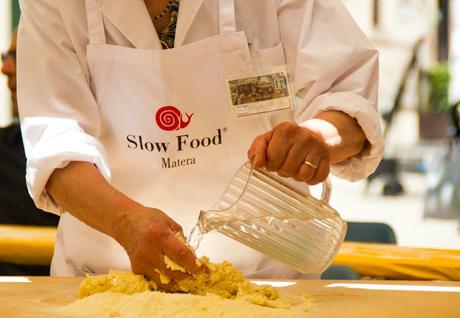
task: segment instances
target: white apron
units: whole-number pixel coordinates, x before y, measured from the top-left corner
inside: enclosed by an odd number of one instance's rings
[[[99,137],[106,150],[112,173],[111,185],[143,205],[161,209],[183,227],[186,236],[195,223],[200,210],[210,208],[218,199],[235,172],[246,160],[246,153],[254,137],[271,129],[270,116],[236,119],[229,108],[229,95],[226,91],[225,76],[229,73],[242,73],[251,67],[251,56],[245,33],[236,31],[234,0],[220,0],[220,34],[203,40],[168,50],[149,50],[107,45],[102,14],[92,0],[86,0],[90,43],[87,47],[87,56],[91,77],[91,86],[100,108],[101,121],[101,133]],[[130,269],[130,261],[124,249],[112,238],[87,226],[66,212],[60,222],[52,269],[52,275],[81,275],[80,269],[86,267],[97,273],[106,273],[109,268]],[[228,260],[248,275],[259,277],[292,277],[295,273],[285,266],[273,262],[257,252],[217,233],[207,234],[197,254],[209,256],[212,261]],[[276,66],[285,64],[283,48],[281,44],[276,47],[259,51],[259,61]]]

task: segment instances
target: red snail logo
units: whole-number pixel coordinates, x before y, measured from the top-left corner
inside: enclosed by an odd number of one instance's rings
[[[187,118],[185,121],[180,110],[173,106],[163,106],[157,110],[155,118],[159,128],[166,131],[170,131],[182,129],[188,126],[194,113],[190,114],[185,113]]]

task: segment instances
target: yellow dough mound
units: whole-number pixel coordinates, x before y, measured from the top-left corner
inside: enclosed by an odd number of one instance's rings
[[[245,279],[243,274],[230,263],[226,262],[217,264],[211,263],[207,257],[202,257],[199,261],[207,266],[208,271],[190,277],[178,282],[173,288],[172,292],[185,293],[204,296],[208,294],[214,294],[223,298],[240,300],[261,306],[277,308],[289,308],[290,304],[288,301],[281,298],[277,290],[271,286],[266,285],[258,286]],[[81,284],[78,295],[80,299],[98,293],[108,292],[128,294],[140,293],[146,291],[153,291],[157,289],[155,283],[146,281],[143,276],[134,274],[129,272],[110,270],[107,275],[93,276],[87,276]],[[168,268],[174,270],[185,271],[184,269],[165,256],[165,262]],[[170,281],[164,274],[160,273],[164,280]]]
[[[149,282],[142,276],[129,272],[110,270],[107,275],[93,276],[87,276],[81,284],[78,295],[80,299],[59,309],[57,313],[61,317],[109,317],[132,318],[154,317],[171,318],[212,318],[216,317],[225,318],[241,317],[250,318],[295,318],[308,317],[308,312],[312,304],[310,299],[305,297],[293,304],[281,297],[276,289],[268,285],[258,286],[246,280],[241,272],[228,262],[216,264],[210,262],[208,258],[202,257],[197,264],[207,265],[208,271],[195,275],[178,282],[170,293],[156,291],[156,286],[153,282]],[[184,268],[165,257],[164,261],[168,269],[186,272]],[[160,273],[164,280],[170,280],[164,274]]]

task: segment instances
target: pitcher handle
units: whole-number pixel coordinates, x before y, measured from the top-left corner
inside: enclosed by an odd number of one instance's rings
[[[322,189],[321,198],[323,202],[329,203],[332,189],[331,181],[329,177],[324,181],[322,183]]]

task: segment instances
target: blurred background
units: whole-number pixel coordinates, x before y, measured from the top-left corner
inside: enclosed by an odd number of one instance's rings
[[[386,143],[385,158],[375,173],[366,180],[351,184],[333,177],[332,204],[350,224],[346,240],[395,244],[400,247],[434,248],[445,250],[460,249],[460,157],[459,134],[456,122],[458,118],[457,104],[460,99],[460,0],[344,0],[356,22],[380,52],[380,110]],[[9,47],[13,30],[19,21],[18,1],[2,0],[0,4],[0,50],[5,53]],[[12,121],[10,95],[7,85],[6,76],[1,76],[0,81],[0,126],[8,126]],[[456,267],[456,274],[460,280],[460,268]],[[41,260],[41,265],[46,265],[46,261]]]
[[[333,205],[339,209],[343,217],[350,221],[385,222],[393,228],[399,245],[408,246],[459,249],[460,237],[457,220],[460,216],[460,165],[455,123],[456,105],[460,99],[460,0],[347,0],[345,2],[356,21],[380,52],[380,111],[386,135],[386,148],[384,160],[375,174],[366,181],[351,184],[334,179]]]

